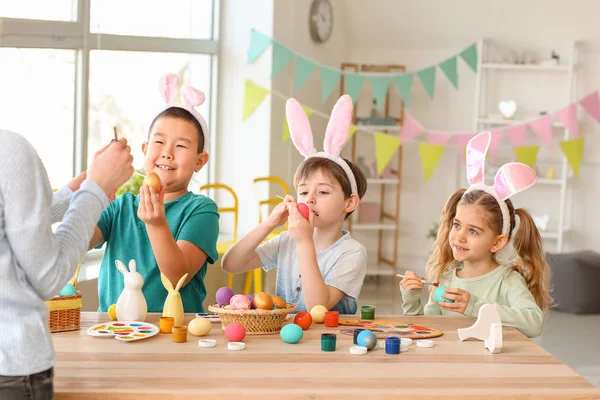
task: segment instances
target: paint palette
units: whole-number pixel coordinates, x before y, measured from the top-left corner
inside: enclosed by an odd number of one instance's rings
[[[113,337],[118,340],[126,342],[130,342],[149,338],[159,333],[159,328],[156,326],[148,323],[136,321],[115,321],[95,325],[89,328],[87,332],[90,335],[96,337]]]
[[[204,318],[210,321],[211,322],[219,322],[221,321],[219,315],[216,313],[196,313],[196,315],[195,316],[199,318]]]
[[[353,326],[357,328],[362,328],[370,330],[375,333],[378,339],[382,339],[390,335],[395,335],[406,338],[417,339],[435,338],[443,335],[443,332],[435,329],[420,325],[416,325],[411,323],[403,323],[381,320],[371,320],[349,319],[347,320],[340,320],[338,325],[345,326]],[[353,336],[354,328],[350,329],[342,329],[341,333]]]

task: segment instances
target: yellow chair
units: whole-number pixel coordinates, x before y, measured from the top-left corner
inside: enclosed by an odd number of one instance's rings
[[[269,185],[274,184],[279,186],[278,194],[284,197],[291,192],[290,191],[289,187],[282,178],[275,176],[268,176],[254,179],[253,183],[256,197],[258,201],[258,221],[260,224],[263,220],[263,211],[268,216],[274,207],[282,201],[280,198],[274,197],[268,197],[264,199],[259,195],[259,187],[265,183]],[[254,294],[263,291],[262,267],[254,270],[252,276],[250,273],[246,278],[244,289],[244,294],[249,294],[252,286],[252,280],[254,280]],[[287,230],[287,223],[281,228],[277,228],[267,236],[263,242],[268,240],[278,235],[283,231]]]
[[[200,187],[200,191],[203,191],[213,189],[217,190],[221,189],[229,193],[233,199],[233,205],[229,207],[218,207],[218,211],[220,215],[227,213],[233,213],[233,226],[231,239],[223,240],[218,240],[217,245],[217,250],[220,256],[226,253],[229,248],[238,240],[238,223],[239,207],[238,198],[235,192],[232,188],[224,184],[217,183],[213,184],[208,184]],[[233,283],[233,275],[228,273],[228,280],[227,285],[231,290]]]

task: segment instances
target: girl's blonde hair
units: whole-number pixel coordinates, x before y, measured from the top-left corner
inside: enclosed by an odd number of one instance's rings
[[[510,217],[509,241],[515,227],[515,216],[519,217],[520,225],[514,236],[514,245],[518,256],[511,267],[523,276],[538,306],[546,313],[553,304],[554,300],[550,293],[550,285],[551,271],[546,259],[540,234],[530,214],[524,209],[520,208],[515,210],[509,198],[505,202],[509,209]],[[452,229],[458,206],[466,204],[480,206],[484,208],[488,217],[487,222],[495,234],[500,235],[502,231],[502,214],[499,204],[493,196],[481,190],[475,190],[465,194],[466,189],[460,189],[451,195],[443,209],[439,224],[436,241],[435,248],[428,261],[426,268],[428,279],[439,281],[444,273],[456,267],[459,263],[454,259],[449,240],[449,234]]]

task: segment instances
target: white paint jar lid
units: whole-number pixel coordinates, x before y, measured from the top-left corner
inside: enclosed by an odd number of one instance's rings
[[[418,340],[417,339],[416,344],[418,347],[426,348],[430,348],[434,346],[434,342],[431,340]]]
[[[355,345],[350,347],[349,350],[351,354],[357,354],[359,355],[366,354],[368,350],[367,348],[363,346],[359,346]]]
[[[228,349],[234,351],[239,351],[245,349],[245,343],[241,342],[229,342],[228,345]]]
[[[216,346],[216,340],[212,339],[201,339],[198,341],[198,345],[201,347],[207,348],[211,348]]]

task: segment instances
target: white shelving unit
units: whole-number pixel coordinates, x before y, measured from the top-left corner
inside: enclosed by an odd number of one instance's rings
[[[501,79],[510,79],[510,74],[546,74],[551,73],[553,79],[560,79],[563,75],[567,83],[567,89],[563,96],[565,106],[573,102],[576,98],[575,74],[577,65],[577,42],[572,42],[570,51],[568,63],[556,65],[493,63],[486,62],[489,49],[489,40],[484,39],[479,42],[478,53],[478,67],[476,77],[474,121],[473,125],[474,131],[480,132],[489,129],[496,129],[506,126],[525,123],[540,117],[538,116],[516,120],[507,120],[499,118],[488,117],[488,89],[492,75],[507,74]],[[558,215],[550,215],[557,222],[552,230],[540,232],[542,237],[547,243],[554,242],[556,251],[561,253],[565,245],[565,234],[571,230],[569,218],[570,214],[569,209],[571,196],[570,189],[571,174],[566,158],[562,156],[556,179],[539,178],[537,183],[530,191],[537,187],[556,188],[558,200]],[[563,128],[563,140],[569,139],[569,133],[559,121],[553,121],[553,128]],[[527,90],[525,87],[520,90]]]

